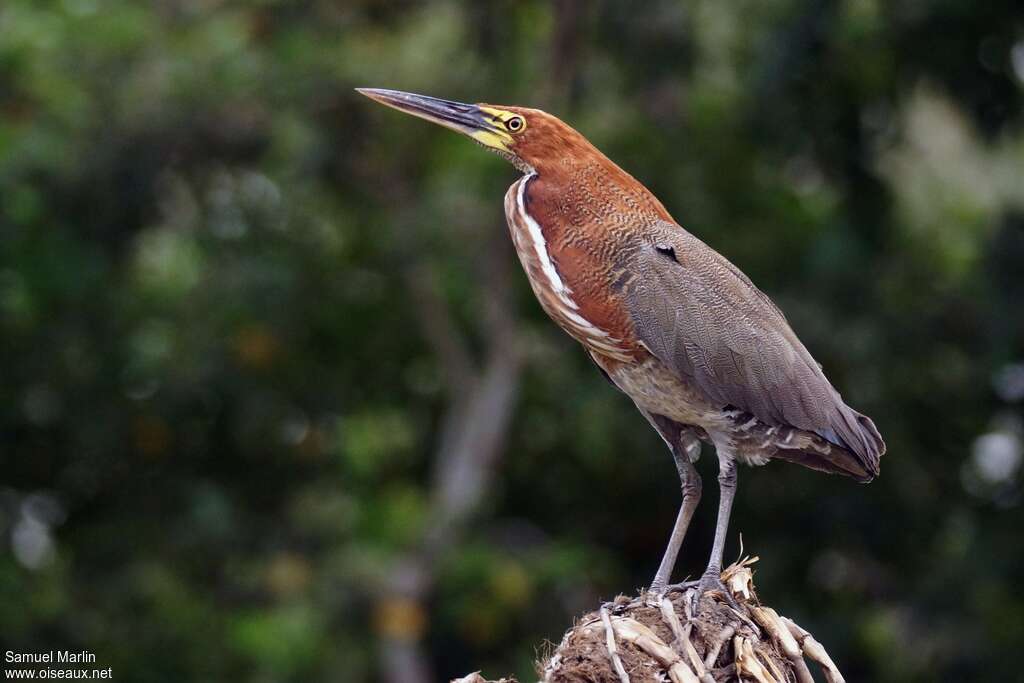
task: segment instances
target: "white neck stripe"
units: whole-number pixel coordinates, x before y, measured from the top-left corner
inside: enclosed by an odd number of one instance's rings
[[[525,192],[527,184],[536,174],[532,173],[523,177],[519,182],[516,201],[518,210],[526,225],[528,233],[543,272],[556,296],[573,309],[578,307],[568,295],[571,291],[562,280],[549,255],[541,227],[527,212],[525,208]]]

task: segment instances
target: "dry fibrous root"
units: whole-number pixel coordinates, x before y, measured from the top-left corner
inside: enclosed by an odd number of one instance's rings
[[[722,681],[754,681],[758,683],[813,683],[809,663],[820,669],[826,683],[844,683],[843,676],[820,643],[794,622],[761,603],[754,591],[754,565],[758,557],[745,557],[722,571],[722,581],[740,608],[734,609],[724,595],[711,591],[702,596],[696,615],[691,610],[692,588],[655,595],[647,593],[635,598],[620,597],[585,616],[567,633],[549,658],[538,665],[541,683],[639,683],[649,681],[670,681],[674,683],[718,683]],[[475,673],[453,683],[516,683],[512,679],[490,682]]]
[[[661,595],[644,594],[634,599],[620,597],[615,603],[583,617],[566,635],[551,657],[540,666],[542,683],[565,683],[583,681],[630,683],[667,680],[676,683],[716,683],[720,681],[754,681],[758,683],[813,683],[808,662],[821,668],[826,681],[839,683],[844,679],[819,642],[791,620],[779,616],[775,610],[760,603],[753,587],[753,569],[757,557],[747,557],[723,570],[721,579],[739,606],[739,611],[730,606],[726,597],[711,590],[703,596],[696,614],[690,613],[693,588]]]
[[[637,683],[655,681],[678,683],[717,683],[725,681],[753,681],[757,683],[814,683],[808,662],[820,669],[827,683],[844,683],[843,677],[820,643],[800,626],[760,603],[754,590],[752,566],[759,558],[747,557],[725,569],[720,578],[740,608],[734,610],[724,595],[708,590],[695,614],[691,608],[694,587],[659,595],[646,593],[634,598],[621,597],[580,619],[546,661],[537,664],[542,683]],[[457,683],[490,683],[477,674],[472,674]]]

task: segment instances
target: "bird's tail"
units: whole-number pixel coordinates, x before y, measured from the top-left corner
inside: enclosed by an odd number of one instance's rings
[[[856,458],[859,472],[850,472],[863,481],[870,481],[880,473],[880,459],[886,450],[886,445],[872,420],[839,401],[834,412],[830,429],[824,430],[819,434],[825,439],[845,449]]]

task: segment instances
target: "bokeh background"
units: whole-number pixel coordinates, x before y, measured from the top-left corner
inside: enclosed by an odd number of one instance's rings
[[[638,413],[538,309],[510,247],[501,206],[512,168],[454,134],[385,109],[353,93],[353,86],[393,87],[455,99],[538,106],[564,117],[653,190],[682,224],[728,256],[774,298],[850,402],[875,418],[889,445],[880,478],[868,487],[783,464],[742,472],[727,556],[761,555],[756,579],[763,599],[817,634],[851,681],[1017,681],[1024,634],[1021,478],[1024,371],[1024,10],[1015,0],[543,2],[3,0],[0,20],[0,644],[15,650],[87,649],[124,681],[434,681],[475,670],[530,678],[539,647],[600,601],[644,585],[654,572],[679,502],[671,457]],[[714,457],[700,462],[708,493],[684,547],[678,575],[699,573],[710,547],[714,515]]]

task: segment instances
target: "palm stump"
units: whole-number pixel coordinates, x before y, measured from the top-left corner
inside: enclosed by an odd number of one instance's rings
[[[823,646],[799,625],[759,602],[753,588],[751,566],[758,558],[750,558],[729,566],[721,573],[724,587],[736,602],[735,608],[717,591],[707,591],[700,599],[699,609],[693,609],[698,585],[661,595],[646,593],[636,598],[621,597],[582,617],[545,659],[537,663],[539,683],[643,683],[666,680],[675,683],[719,683],[741,681],[761,683],[813,683],[811,666],[819,669],[828,683],[845,681]],[[514,678],[489,681],[476,672],[453,683],[515,683]]]

